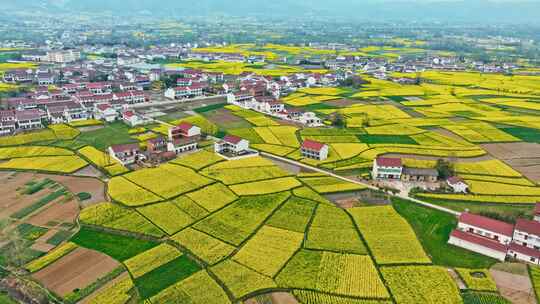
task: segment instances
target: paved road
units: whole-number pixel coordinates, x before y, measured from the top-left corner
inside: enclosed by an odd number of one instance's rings
[[[372,190],[381,190],[378,188],[373,186],[353,179],[338,175],[334,173],[318,168],[309,165],[293,160],[281,157],[271,154],[265,152],[261,152],[260,154],[267,157],[271,158],[297,166],[314,171],[326,174],[339,179],[356,184],[366,187]],[[393,195],[396,197],[402,198],[430,208],[438,210],[457,216],[458,216],[462,213],[456,211],[423,201],[417,199],[402,195]]]

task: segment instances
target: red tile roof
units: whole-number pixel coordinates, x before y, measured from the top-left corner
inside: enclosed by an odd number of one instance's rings
[[[180,130],[184,132],[188,132],[190,129],[194,127],[195,126],[187,122],[183,122],[174,128],[175,132],[176,130]]]
[[[138,143],[134,143],[132,144],[122,144],[110,146],[114,153],[129,151],[138,151],[140,150],[139,145]]]
[[[242,138],[241,138],[237,136],[231,135],[227,135],[223,138],[225,142],[231,143],[236,145],[236,144],[240,143],[241,140],[242,142]]]
[[[540,236],[540,224],[539,222],[523,219],[518,219],[516,223],[515,229],[518,230],[525,232],[529,234],[533,234],[539,236]]]
[[[462,183],[464,183],[464,180],[462,178],[455,176],[453,176],[448,178],[448,183],[452,185],[455,185],[461,182]]]
[[[379,157],[376,159],[376,163],[378,166],[387,167],[402,167],[402,162],[400,158],[394,158]]]
[[[303,145],[302,143],[302,148],[309,149],[307,150],[321,151],[325,145],[325,144],[316,141],[310,140],[304,140]]]
[[[497,241],[484,237],[479,236],[474,234],[461,231],[456,229],[449,236],[471,243],[484,247],[497,251],[507,253],[507,246],[502,244]]]
[[[512,237],[514,228],[513,225],[508,223],[497,220],[482,216],[469,213],[462,213],[459,218],[459,222],[487,230],[504,235]]]
[[[540,251],[535,249],[524,246],[514,243],[513,243],[509,246],[509,250],[516,252],[532,257],[540,258]]]

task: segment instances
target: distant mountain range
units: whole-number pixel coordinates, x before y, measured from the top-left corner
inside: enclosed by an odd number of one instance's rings
[[[533,0],[408,0],[287,0],[256,1],[252,0],[201,0],[193,1],[171,0],[22,0],[0,0],[0,5],[5,11],[37,9],[52,12],[58,11],[75,12],[97,12],[110,11],[120,15],[138,14],[144,12],[163,16],[203,15],[223,14],[241,16],[251,16],[293,17],[325,15],[358,20],[382,20],[386,21],[399,20],[424,21],[494,23],[498,22],[507,23],[536,23],[540,21],[540,1]]]

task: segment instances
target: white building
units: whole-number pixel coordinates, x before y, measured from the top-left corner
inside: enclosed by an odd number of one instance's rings
[[[198,141],[201,135],[201,129],[198,127],[186,122],[183,122],[177,126],[169,129],[168,132],[168,136],[167,151],[173,152],[177,155],[187,152],[196,150],[198,147]]]
[[[540,264],[540,222],[523,219],[518,219],[514,228],[513,243],[509,250],[508,255],[516,259],[536,264]]]
[[[140,151],[138,142],[133,144],[128,144],[114,145],[108,148],[109,155],[113,158],[117,160],[124,165],[134,164],[138,159]]]
[[[513,225],[507,223],[482,216],[468,213],[464,213],[460,216],[457,229],[451,233],[448,243],[459,247],[485,255],[499,260],[504,261],[507,253],[508,247],[512,241],[513,231]]]
[[[372,175],[372,179],[400,179],[403,172],[403,166],[402,162],[400,158],[393,158],[379,157],[374,160]]]
[[[118,116],[118,112],[109,104],[97,104],[95,107],[94,111],[94,115],[96,119],[98,119],[102,120],[106,122],[112,122],[116,120]]]
[[[203,96],[203,87],[202,85],[194,84],[196,85],[186,86],[180,87],[170,88],[165,91],[165,97],[175,100],[182,99],[188,99]]]
[[[315,113],[311,112],[305,112],[300,116],[298,120],[303,124],[312,127],[318,127],[323,125],[321,119],[317,117]]]
[[[328,157],[328,152],[329,150],[328,145],[316,141],[308,140],[304,140],[304,141],[301,147],[301,152],[302,156],[306,158],[315,159],[321,161],[326,160]]]
[[[467,193],[469,187],[462,178],[455,176],[447,179],[447,183],[449,187],[451,187],[454,192],[457,193]]]
[[[223,140],[219,141],[214,144],[214,149],[216,153],[222,154],[241,155],[249,151],[249,141],[236,136],[228,135],[223,138]]]
[[[74,62],[80,60],[81,56],[81,53],[77,51],[71,50],[62,50],[58,51],[54,51],[48,52],[46,56],[45,57],[45,61],[57,63],[69,63]]]

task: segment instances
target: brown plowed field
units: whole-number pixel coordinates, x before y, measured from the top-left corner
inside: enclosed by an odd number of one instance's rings
[[[53,291],[60,296],[64,296],[70,293],[77,288],[82,289],[113,270],[119,265],[117,261],[101,253],[83,248],[78,248],[54,263],[32,275],[36,279],[41,282],[44,286]]]

